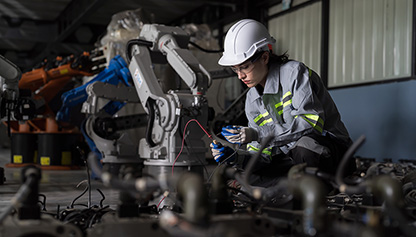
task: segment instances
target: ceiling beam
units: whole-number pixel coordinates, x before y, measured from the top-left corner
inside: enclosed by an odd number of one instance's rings
[[[35,48],[35,52],[30,53],[33,55],[38,55],[32,60],[34,65],[41,61],[45,58],[63,41],[75,31],[78,27],[82,25],[85,20],[89,17],[104,4],[108,0],[72,0],[57,18],[57,34],[54,40],[50,41],[45,44],[41,43],[39,47],[36,47],[41,50],[38,52]]]
[[[93,12],[94,12],[108,0],[72,0],[64,10],[59,16],[57,20],[58,22],[58,35],[55,40],[55,42],[61,42],[77,29],[87,18],[91,16]]]

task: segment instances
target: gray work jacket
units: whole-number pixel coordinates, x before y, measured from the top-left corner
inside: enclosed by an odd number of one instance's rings
[[[271,134],[273,137],[269,148],[262,152],[267,155],[274,155],[282,152],[287,153],[292,147],[298,139],[307,134],[316,133],[325,136],[330,136],[347,145],[352,143],[346,128],[341,120],[338,110],[330,95],[322,82],[321,78],[313,71],[300,62],[294,61],[290,61],[282,65],[274,64],[270,65],[264,90],[262,96],[255,87],[251,88],[248,92],[246,97],[245,110],[248,121],[248,126],[257,130],[258,134],[258,141],[251,142],[247,147],[249,151],[257,151],[262,140]]]

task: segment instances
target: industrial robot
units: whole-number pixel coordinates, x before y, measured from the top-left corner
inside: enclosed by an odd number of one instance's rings
[[[96,49],[90,52],[84,52],[78,56],[71,55],[66,57],[58,57],[54,60],[48,61],[46,60],[32,70],[22,74],[22,76],[18,83],[18,88],[20,92],[19,102],[23,101],[27,106],[22,108],[26,110],[25,116],[6,122],[12,132],[11,136],[12,142],[12,162],[8,165],[16,166],[25,165],[29,163],[38,163],[45,167],[59,167],[79,165],[75,160],[75,144],[82,143],[82,137],[76,124],[56,121],[55,114],[60,105],[56,98],[61,93],[66,90],[70,89],[70,82],[75,77],[89,77],[95,75],[103,69],[101,65],[106,61],[102,59],[102,53],[100,49]]]
[[[0,56],[0,121],[7,119],[9,121],[13,119],[23,117],[24,108],[28,107],[22,103],[18,101],[19,94],[18,83],[21,77],[21,70],[17,66],[1,55]],[[0,184],[3,184],[5,180],[4,169],[0,166]]]
[[[83,103],[82,112],[89,114],[83,126],[87,138],[97,147],[102,159],[101,163],[121,164],[143,162],[145,167],[145,172],[156,176],[170,172],[190,170],[202,173],[205,162],[206,145],[202,139],[206,134],[204,130],[208,123],[212,111],[208,106],[205,94],[211,83],[210,73],[200,64],[187,47],[190,37],[182,28],[153,24],[144,25],[138,39],[130,40],[127,45],[128,68],[131,76],[130,81],[135,87],[130,87],[123,79],[119,78],[121,84],[109,83],[104,78],[97,75],[98,79],[82,88],[78,89],[78,93],[87,93],[89,97]],[[156,65],[163,65],[174,70],[178,77],[169,78],[174,82],[179,77],[188,87],[180,86],[164,92],[155,71]],[[114,102],[139,104],[145,114],[137,112],[126,116],[120,116],[115,113],[121,106],[109,112],[109,105],[99,106],[100,99]],[[144,127],[146,126],[145,136],[137,143],[123,131],[130,128]],[[63,94],[63,108],[69,103],[65,102],[67,95]],[[113,70],[126,70],[121,66]],[[121,63],[121,57],[116,60]]]
[[[187,47],[190,37],[182,28],[153,24],[145,24],[142,29],[138,39],[130,40],[127,45],[127,57],[129,61],[129,69],[140,101],[149,118],[146,137],[140,140],[139,149],[139,157],[144,160],[145,170],[151,174],[160,174],[182,170],[188,170],[201,171],[205,161],[206,146],[202,139],[206,135],[203,128],[209,123],[210,111],[205,94],[211,83],[210,73],[200,64]],[[165,93],[162,89],[154,70],[154,64],[169,64],[188,88],[176,90],[172,89]]]
[[[87,115],[80,127],[84,137],[89,146],[91,151],[95,153],[98,159],[103,163],[115,166],[114,169],[118,169],[119,164],[136,163],[140,163],[138,156],[138,140],[134,138],[127,130],[146,126],[146,116],[142,113],[135,111],[132,113],[123,112],[127,104],[138,104],[139,100],[136,91],[132,85],[131,76],[126,63],[120,55],[117,55],[110,60],[108,67],[98,74],[91,80],[85,84],[64,93],[61,97],[62,105],[57,113],[56,120],[64,122],[70,120],[72,108],[82,103],[81,112]]]
[[[88,98],[83,100],[82,112],[88,115],[82,126],[82,131],[90,147],[107,170],[112,174],[123,179],[140,177],[146,174],[157,179],[190,171],[203,175],[207,146],[203,140],[203,136],[211,136],[205,131],[213,111],[209,107],[205,94],[211,83],[210,73],[201,65],[188,48],[190,36],[182,28],[153,24],[148,24],[143,27],[138,39],[130,40],[127,45],[128,72],[130,77],[127,84],[125,79],[114,76],[107,77],[121,83],[110,83],[103,77],[97,75],[93,82],[89,83],[78,89],[76,93],[88,94]],[[119,216],[131,217],[138,212],[135,198],[122,192]],[[159,69],[173,70],[175,72],[166,84],[173,82],[183,81],[186,85],[174,86],[168,90],[164,89],[160,80],[156,75]],[[119,113],[125,103],[135,105],[138,110],[125,113]],[[145,127],[144,134],[137,134],[126,132],[130,129],[135,130]],[[63,109],[68,103],[66,99],[72,92],[63,95]],[[170,206],[169,199],[161,196],[159,201]],[[113,69],[124,72],[126,68],[122,66]],[[122,57],[112,59],[122,63]],[[80,96],[72,96],[76,98],[84,98]]]

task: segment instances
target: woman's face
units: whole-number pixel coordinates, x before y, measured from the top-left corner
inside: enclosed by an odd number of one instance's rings
[[[269,59],[269,53],[267,52],[263,52],[259,57],[252,60],[251,61],[249,60],[239,65],[235,66],[232,67],[232,70],[237,73],[239,79],[243,81],[249,88],[254,87],[259,84],[264,87],[266,80],[268,72],[268,68],[267,64]]]

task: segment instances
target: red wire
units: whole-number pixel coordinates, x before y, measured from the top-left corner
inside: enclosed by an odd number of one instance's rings
[[[189,120],[186,124],[184,128],[183,134],[182,143],[180,151],[175,159],[173,164],[172,167],[172,177],[174,173],[174,167],[176,162],[178,158],[182,152],[184,144],[185,134],[186,129],[189,123],[193,121],[196,122],[209,138],[213,140],[212,136],[207,132],[199,122],[195,119],[190,119],[192,120]]]
[[[158,210],[160,205],[166,197],[165,195],[160,201],[157,206]]]

